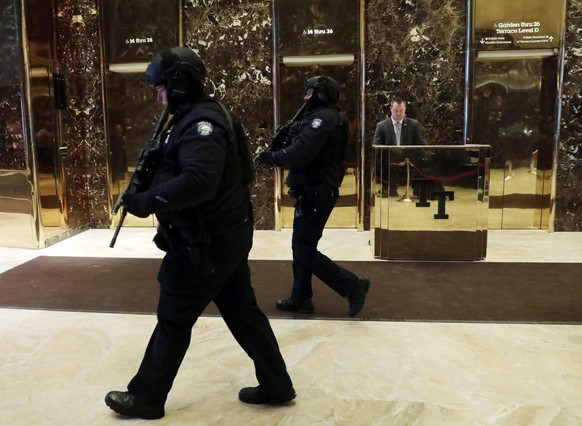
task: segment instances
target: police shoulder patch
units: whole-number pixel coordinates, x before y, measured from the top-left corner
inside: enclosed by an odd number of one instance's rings
[[[312,121],[311,126],[312,128],[316,129],[320,127],[322,123],[322,120],[318,118],[316,118]]]
[[[208,136],[212,134],[213,132],[213,126],[210,122],[204,121],[200,121],[202,122],[198,122],[196,127],[197,133],[201,136]]]

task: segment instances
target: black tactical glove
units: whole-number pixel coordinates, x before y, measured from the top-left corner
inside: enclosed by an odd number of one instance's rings
[[[264,151],[259,154],[259,161],[262,163],[270,165],[281,166],[274,156],[275,152],[273,151]]]
[[[152,212],[148,211],[145,200],[144,194],[128,193],[123,193],[122,198],[125,209],[131,214],[137,217],[143,218],[147,218]]]
[[[263,151],[259,153],[259,157],[258,158],[259,162],[271,165],[272,164],[271,160],[271,156],[272,152],[270,151]]]

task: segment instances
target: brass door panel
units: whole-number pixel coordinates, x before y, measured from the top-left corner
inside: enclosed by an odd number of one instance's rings
[[[64,75],[59,64],[54,36],[55,18],[52,2],[35,2],[25,0],[23,5],[26,24],[26,41],[28,48],[27,69],[29,92],[29,103],[30,135],[36,174],[36,197],[32,198],[38,203],[40,227],[40,246],[46,245],[47,241],[68,230],[65,198],[66,178],[65,169],[67,158],[65,144],[62,138],[62,110],[67,109],[64,97]]]
[[[360,228],[363,220],[361,212],[363,186],[361,181],[362,171],[361,157],[362,147],[362,107],[363,101],[360,51],[361,47],[360,32],[363,3],[358,0],[344,0],[332,2],[314,2],[310,0],[276,0],[274,4],[275,54],[274,79],[275,87],[275,119],[276,127],[290,119],[303,103],[304,85],[309,78],[321,75],[330,76],[338,82],[341,88],[341,95],[338,106],[345,111],[350,122],[349,154],[346,160],[346,174],[339,190],[340,197],[326,225],[327,228]],[[276,174],[276,228],[293,227],[294,200],[289,197],[284,183],[288,170],[280,169]]]
[[[492,145],[490,205],[489,227],[495,229],[547,229],[550,204],[553,155],[555,141],[556,111],[557,58],[553,56],[542,58],[477,58],[474,65],[471,128],[470,142]]]

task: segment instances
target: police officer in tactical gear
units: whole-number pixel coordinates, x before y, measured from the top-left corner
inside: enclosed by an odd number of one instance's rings
[[[106,395],[105,402],[111,409],[123,415],[148,419],[164,417],[164,405],[181,363],[190,343],[192,328],[209,303],[214,301],[232,334],[254,363],[258,386],[241,389],[239,400],[252,404],[283,404],[295,398],[295,392],[269,321],[258,306],[251,284],[248,257],[252,243],[253,223],[249,186],[254,177],[254,170],[242,125],[219,101],[206,95],[204,89],[205,67],[199,56],[187,47],[175,47],[162,51],[149,65],[146,72],[149,83],[156,88],[159,100],[167,106],[173,114],[162,137],[163,142],[159,169],[155,172],[150,185],[141,192],[123,197],[124,207],[130,213],[142,218],[155,213],[159,223],[155,244],[167,251],[158,274],[160,292],[157,313],[157,322],[139,369],[128,385],[127,392],[112,391]]]
[[[339,191],[345,172],[343,161],[347,142],[348,127],[344,115],[336,105],[340,96],[340,87],[335,80],[327,76],[317,76],[307,80],[305,87],[306,109],[297,124],[292,126],[289,135],[289,145],[277,151],[265,151],[260,154],[259,160],[277,166],[289,165],[290,169],[286,182],[289,189],[289,195],[295,199],[295,209],[292,242],[294,280],[290,298],[276,301],[276,309],[304,313],[314,313],[314,307],[312,301],[312,278],[313,274],[341,296],[348,299],[348,316],[353,317],[359,313],[363,306],[370,284],[369,277],[360,277],[336,264],[316,248],[321,237],[326,223],[338,199]]]

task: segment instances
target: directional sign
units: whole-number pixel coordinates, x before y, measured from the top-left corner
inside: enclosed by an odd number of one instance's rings
[[[525,2],[517,2],[509,3],[505,0],[474,0],[474,9],[473,48],[481,50],[485,49],[507,49],[550,48],[559,47],[565,18],[565,8],[566,0],[555,0],[550,3],[546,0],[529,0]]]

